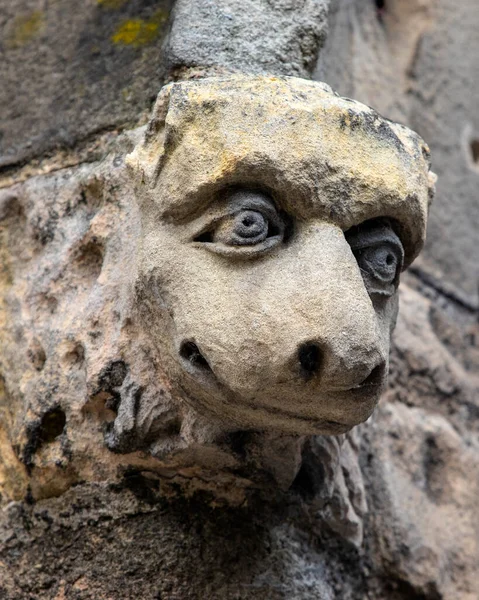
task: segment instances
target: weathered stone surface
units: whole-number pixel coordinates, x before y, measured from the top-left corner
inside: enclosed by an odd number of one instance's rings
[[[150,107],[161,86],[164,74],[161,46],[171,5],[171,0],[138,0],[134,2],[123,0],[93,0],[89,2],[72,2],[65,0],[47,3],[36,0],[2,0],[0,12],[1,49],[0,78],[2,84],[0,88],[0,168],[17,164],[60,147],[71,148],[100,131],[135,124]]]
[[[35,499],[59,494],[78,481],[113,481],[123,477],[126,468],[152,469],[175,482],[202,481],[201,487],[226,495],[232,504],[242,503],[246,492],[254,483],[245,472],[243,464],[258,465],[257,484],[267,483],[272,474],[288,488],[300,464],[301,439],[284,437],[278,446],[273,436],[256,442],[254,434],[243,439],[225,436],[212,422],[172,399],[171,388],[154,343],[139,323],[133,285],[140,232],[139,210],[133,198],[123,159],[134,143],[126,136],[106,161],[33,178],[27,182],[2,191],[2,296],[1,371],[2,375],[1,424],[3,447],[0,474],[3,500],[23,498],[27,492]],[[109,451],[105,443],[117,452],[131,452],[126,459]],[[261,469],[271,472],[266,477]]]
[[[308,77],[315,67],[319,51],[326,38],[328,12],[330,0],[245,0],[240,3],[233,0],[218,2],[207,0],[178,0],[175,5],[171,31],[166,49],[166,60],[173,74],[189,68],[210,69],[241,73],[256,73]]]
[[[38,600],[48,598],[95,599],[102,598],[155,600],[160,597],[175,600],[261,600],[300,598],[308,600],[332,600],[340,589],[344,600],[355,600],[357,591],[365,589],[361,569],[361,560],[354,549],[324,538],[324,543],[315,542],[308,529],[294,527],[294,513],[301,511],[292,498],[284,497],[272,513],[270,504],[266,499],[243,508],[212,508],[201,497],[190,501],[179,499],[172,503],[158,502],[152,480],[137,476],[124,482],[130,487],[80,486],[72,489],[62,498],[41,502],[32,507],[16,504],[10,505],[1,517],[0,538],[8,551],[1,554],[0,575],[0,592],[5,600],[15,600],[26,597]]]
[[[362,448],[366,450],[360,460],[368,494],[368,512],[365,528],[371,535],[370,556],[380,563],[386,577],[404,590],[404,598],[415,597],[474,600],[477,596],[479,577],[479,538],[477,497],[479,480],[478,454],[479,408],[479,361],[477,353],[471,352],[468,358],[468,369],[463,368],[463,356],[455,356],[454,347],[443,345],[434,317],[435,304],[404,285],[401,294],[401,309],[395,334],[390,378],[391,386],[377,412],[362,430]],[[461,327],[451,323],[449,330],[451,336],[460,332]]]
[[[368,101],[390,117],[412,123],[433,143],[435,165],[461,196],[451,195],[432,213],[444,236],[441,247],[406,275],[390,364],[390,385],[373,417],[345,436],[300,437],[240,431],[218,436],[217,427],[185,407],[179,412],[150,334],[134,315],[133,265],[141,217],[122,160],[141,139],[134,132],[118,140],[116,131],[91,140],[93,149],[75,146],[38,166],[32,162],[14,176],[26,182],[10,188],[11,177],[4,178],[0,215],[1,360],[0,389],[0,597],[8,600],[114,598],[231,599],[476,600],[479,587],[478,515],[479,326],[472,308],[476,283],[473,164],[476,156],[470,128],[459,153],[455,135],[465,121],[474,123],[474,25],[477,13],[471,3],[386,1],[382,10],[365,1],[339,3],[330,47],[326,52],[327,80],[343,92]],[[200,76],[203,66],[193,60],[189,75]],[[77,140],[83,136],[81,118],[72,125]],[[140,3],[125,3],[120,10],[136,10]],[[108,104],[113,120],[120,105]],[[265,4],[255,4],[259,14],[265,15]],[[173,135],[170,140],[177,149],[182,141]],[[228,229],[224,225],[218,235],[223,242]],[[459,84],[466,67],[472,75]],[[312,53],[303,48],[310,69]],[[463,172],[461,160],[472,158]],[[162,110],[155,115],[162,128]],[[137,35],[147,35],[140,23]],[[260,48],[259,38],[248,47]],[[96,163],[74,166],[81,160]]]
[[[476,98],[479,94],[479,65],[476,59],[479,53],[479,13],[476,0],[468,0],[458,3],[448,0],[387,0],[379,10],[372,0],[353,2],[338,0],[331,12],[330,31],[315,77],[329,83],[341,93],[355,98],[372,106],[382,114],[410,126],[428,141],[433,158],[433,168],[439,179],[436,207],[431,216],[427,246],[417,265],[435,287],[456,298],[475,310],[479,308],[479,246],[476,239],[479,226],[477,191],[479,179],[478,157],[479,117]]]
[[[2,470],[4,496],[16,499],[29,492],[34,499],[60,494],[77,481],[115,480],[132,466],[192,482],[241,504],[249,488],[266,484],[271,477],[287,490],[300,467],[303,440],[297,435],[343,432],[370,416],[385,381],[390,331],[395,322],[397,281],[404,257],[399,255],[384,284],[366,262],[359,268],[355,249],[362,238],[360,250],[400,245],[407,265],[421,248],[433,180],[423,142],[409,130],[384,121],[365,106],[338,97],[325,85],[294,79],[235,77],[170,85],[160,97],[151,124],[125,166],[124,157],[136,142],[134,133],[119,140],[116,150],[102,162],[35,178],[2,191],[3,312],[1,371],[4,382],[2,431],[16,452]],[[279,234],[244,246],[232,244],[224,236],[230,226],[224,207],[234,184],[250,189],[248,214],[267,215],[273,224],[288,215],[289,241]],[[354,227],[377,217],[394,219],[400,237],[367,229],[365,237]],[[301,352],[303,347],[317,349],[318,359],[306,369]],[[220,240],[198,241],[211,228],[223,227]],[[244,476],[246,464],[258,467],[253,477]],[[256,189],[268,190],[257,207]],[[184,348],[194,347],[193,357],[184,355]],[[241,431],[259,432],[242,438]],[[337,510],[348,515],[348,504]]]
[[[368,433],[373,438],[368,469],[371,477],[368,530],[372,535],[373,555],[391,579],[407,582],[416,595],[433,598],[462,598],[472,600],[477,597],[477,583],[479,579],[479,533],[476,501],[478,492],[479,472],[477,461],[478,443],[470,437],[463,438],[446,419],[422,409],[407,407],[401,404],[385,405],[375,417]]]
[[[294,434],[342,433],[369,416],[376,402],[385,376],[390,332],[395,320],[395,288],[404,258],[389,256],[397,264],[386,284],[359,259],[369,249],[393,248],[393,238],[379,239],[379,228],[368,235],[361,233],[377,219],[390,219],[400,236],[407,266],[421,248],[435,176],[429,173],[427,146],[409,130],[383,120],[365,106],[337,97],[328,86],[292,78],[232,77],[173,84],[162,92],[144,141],[128,159],[142,216],[142,228],[137,281],[138,303],[168,375],[173,395],[229,428],[274,429]],[[261,238],[235,237],[238,216],[260,219],[278,230]],[[302,355],[305,348],[317,354],[316,363],[306,372]],[[378,374],[376,384],[361,386],[374,371]],[[185,356],[185,348],[195,348],[192,357]]]
[[[471,404],[469,416],[462,409],[450,418],[445,397],[435,405],[431,402],[438,389],[433,376],[442,361],[452,367],[451,380],[457,405],[468,406],[472,396],[477,410],[479,382],[471,375],[464,377],[454,356],[445,350],[428,319],[432,303],[403,285],[402,303],[392,360],[392,387],[371,420],[347,435],[348,451],[338,455],[340,444],[335,438],[313,439],[316,462],[304,455],[303,468],[290,490],[268,498],[251,496],[247,505],[235,508],[216,505],[212,497],[197,496],[188,502],[177,496],[167,501],[161,492],[165,479],[147,471],[129,470],[117,483],[78,484],[58,498],[45,499],[33,504],[15,503],[5,507],[0,518],[0,590],[7,600],[58,598],[154,598],[203,599],[336,599],[409,600],[417,598],[452,600],[477,598],[478,565],[477,494],[477,425]],[[337,498],[331,476],[340,458],[349,495]],[[358,551],[344,539],[345,528],[353,538],[355,525],[364,527],[365,541]],[[325,520],[312,520],[308,513],[318,507]],[[418,350],[405,358],[404,345]],[[334,523],[330,518],[333,513],[342,515]]]

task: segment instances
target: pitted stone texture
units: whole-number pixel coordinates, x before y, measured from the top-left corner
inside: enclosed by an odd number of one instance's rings
[[[402,582],[402,589],[419,597],[432,598],[476,600],[479,577],[479,536],[477,500],[479,476],[477,436],[461,436],[448,420],[423,409],[413,408],[398,404],[387,404],[377,411],[368,430],[367,437],[371,444],[365,477],[369,482],[369,512],[365,527],[371,535],[372,555],[391,582]]]
[[[289,489],[302,462],[302,438],[245,432],[225,436],[216,422],[202,418],[186,406],[173,404],[167,379],[148,336],[139,328],[134,305],[135,250],[139,237],[139,216],[125,175],[122,157],[133,145],[128,137],[103,164],[94,164],[35,178],[2,192],[1,201],[2,295],[0,373],[0,497],[2,504],[28,497],[31,501],[60,495],[81,481],[117,483],[126,480],[136,482],[140,475],[153,482],[162,479],[162,494],[168,496],[183,488],[189,495],[199,488],[210,493],[216,505],[240,505],[258,489]],[[320,528],[322,509],[332,495],[348,507],[348,490],[336,489],[334,481],[339,464],[339,443],[316,438],[316,443],[329,449],[321,453],[322,487],[309,497],[312,521]],[[326,516],[334,528],[342,528],[343,514]],[[317,454],[307,460],[314,467]],[[344,528],[346,540],[351,530]]]
[[[121,176],[124,148],[118,148],[118,152],[102,165],[94,165],[36,178],[2,193],[2,258],[1,403],[2,458],[0,472],[3,499],[24,497],[28,486],[34,498],[59,494],[78,480],[114,479],[125,466],[137,462],[130,454],[127,462],[107,450],[103,439],[111,440],[110,429],[118,411],[120,424],[115,431],[121,437],[123,446],[114,446],[118,450],[149,448],[154,455],[171,457],[185,446],[189,448],[184,461],[171,463],[173,477],[182,463],[187,478],[192,478],[202,461],[195,450],[197,442],[205,446],[203,467],[215,471],[221,463],[227,470],[240,464],[233,454],[208,445],[215,434],[214,426],[202,421],[198,431],[198,417],[172,404],[167,381],[154,349],[137,327],[133,302],[136,245],[139,239],[138,211]],[[226,479],[205,474],[206,485],[227,487]],[[146,467],[153,459],[136,454],[139,463]],[[293,476],[300,454],[292,449]],[[239,477],[239,491],[251,483]]]
[[[145,0],[93,0],[86,2],[23,0],[4,0],[1,4],[0,28],[2,48],[0,102],[2,109],[0,117],[0,167],[14,166],[60,148],[70,149],[99,132],[134,124],[148,111],[162,84],[164,73],[164,64],[161,46],[171,5],[171,0]]]
[[[440,415],[452,423],[455,429],[465,438],[474,437],[479,433],[479,403],[478,396],[479,376],[479,325],[476,320],[469,326],[464,335],[462,322],[459,318],[451,319],[444,310],[438,307],[436,299],[431,300],[405,286],[400,295],[400,304],[401,308],[398,319],[398,328],[393,338],[393,352],[390,365],[390,388],[386,393],[386,398],[420,408],[425,408],[432,413]]]
[[[0,491],[2,502],[29,496],[35,499],[60,494],[79,481],[114,481],[123,477],[126,469],[134,468],[164,475],[173,489],[179,486],[207,488],[221,503],[242,504],[249,490],[274,483],[285,490],[291,485],[301,462],[302,438],[248,433],[228,436],[217,420],[203,418],[187,405],[172,400],[168,377],[149,336],[139,324],[134,291],[137,247],[141,232],[139,216],[122,158],[134,147],[131,138],[120,139],[115,152],[104,161],[29,179],[26,183],[3,190],[0,199],[1,296],[0,313],[0,444]]]
[[[438,327],[437,304],[403,284],[400,295],[401,308],[393,341],[391,364],[390,387],[374,416],[361,430],[361,471],[366,484],[369,511],[364,521],[365,530],[371,533],[369,551],[376,568],[391,585],[385,598],[410,598],[414,597],[475,600],[479,579],[479,509],[477,505],[479,474],[478,464],[479,398],[479,363],[478,324],[468,334],[477,341],[469,347],[461,336],[461,325],[451,322],[446,330],[444,314],[442,328]]]
[[[382,120],[367,107],[336,96],[327,86],[290,78],[234,78],[171,85],[160,97],[150,125],[140,142],[140,130],[119,140],[116,150],[102,162],[35,178],[2,192],[2,339],[1,370],[4,382],[2,432],[6,445],[2,478],[5,498],[21,498],[28,486],[34,499],[58,494],[80,480],[116,479],[132,466],[203,487],[232,504],[243,502],[249,489],[272,483],[287,490],[301,466],[302,434],[346,431],[368,416],[380,394],[382,380],[357,392],[348,388],[368,376],[377,353],[385,362],[396,309],[395,299],[381,303],[377,318],[343,230],[372,217],[393,217],[399,222],[408,264],[421,247],[432,183],[424,143],[407,129]],[[243,183],[267,188],[296,222],[292,240],[269,255],[241,261],[209,253],[181,230],[187,202],[198,215],[219,186]],[[175,334],[182,328],[185,305],[191,327],[203,327],[204,340],[193,332],[191,339],[202,349],[219,334],[226,363],[221,389],[249,386],[255,395],[239,414],[231,394],[219,405],[215,387],[198,383],[178,355]],[[318,335],[336,345],[320,379],[295,373],[284,381],[283,349]],[[338,487],[338,503],[328,518],[334,529],[337,519],[351,522],[341,535],[360,541],[362,504],[341,501],[348,493],[344,482]],[[282,419],[261,414],[261,402],[279,402],[284,402]],[[250,290],[263,288],[269,282],[261,301],[263,313],[252,307]],[[327,374],[330,385],[343,385],[337,394],[321,392]],[[320,426],[311,426],[306,420],[320,410]],[[343,423],[328,421],[329,414],[343,414]],[[152,267],[155,280],[145,279],[145,264]],[[129,174],[122,159],[137,144],[129,159]],[[330,398],[326,409],[317,399]],[[230,282],[245,276],[242,285]]]
[[[396,332],[403,339],[394,351],[393,366],[403,369],[404,379],[393,378],[393,388],[371,420],[346,437],[351,449],[346,460],[337,453],[341,444],[332,438],[312,440],[319,461],[314,464],[304,455],[304,469],[288,494],[280,497],[274,507],[270,497],[232,509],[217,505],[213,498],[197,496],[190,503],[178,498],[165,502],[160,491],[168,480],[148,470],[132,469],[113,485],[107,483],[77,484],[59,498],[44,499],[35,504],[11,503],[0,515],[0,590],[5,600],[15,600],[71,597],[83,600],[112,596],[121,600],[162,595],[183,600],[201,600],[206,597],[221,600],[290,600],[340,599],[407,600],[414,598],[475,600],[477,593],[478,540],[477,529],[477,422],[465,409],[471,410],[469,393],[479,389],[473,374],[466,376],[454,367],[451,372],[455,403],[463,409],[450,416],[443,398],[436,407],[432,402],[439,355],[445,362],[449,356],[431,328],[428,315],[429,302],[403,285],[403,308]],[[340,537],[326,534],[329,529],[354,532],[354,520],[350,505],[364,524],[365,542],[358,551]],[[349,494],[338,503],[330,475],[339,461]],[[342,515],[334,527],[330,521],[314,521],[308,516],[319,504],[329,517],[334,512]],[[421,339],[418,355],[403,353],[406,340],[411,349]],[[420,404],[427,388],[426,404]],[[306,513],[298,508],[302,500]]]
[[[467,348],[458,329],[438,312],[438,306],[404,286],[391,363],[391,388],[376,416],[344,439],[312,437],[301,451],[302,439],[242,432],[218,437],[213,424],[183,406],[178,410],[153,344],[136,317],[133,286],[135,245],[140,233],[140,217],[122,160],[140,138],[126,139],[104,163],[85,165],[36,178],[1,192],[1,372],[0,483],[3,508],[0,541],[0,592],[7,600],[115,597],[121,599],[159,596],[186,599],[341,599],[404,600],[416,597],[475,600],[477,585],[477,464],[478,325],[467,334],[473,342]],[[120,454],[111,453],[104,446],[104,433],[110,442],[117,432]],[[194,496],[191,506],[178,500],[182,490]],[[267,497],[256,505],[258,489]],[[267,504],[274,495],[280,505]]]
[[[174,600],[315,600],[334,600],[340,596],[342,600],[357,600],[357,592],[365,590],[361,560],[356,551],[340,541],[325,537],[319,544],[309,529],[307,519],[299,524],[300,506],[287,496],[272,509],[271,503],[265,500],[235,509],[210,506],[205,498],[179,499],[169,503],[157,499],[160,482],[137,475],[121,486],[79,485],[60,498],[42,501],[33,506],[12,503],[0,516],[0,592],[2,600],[47,599],[97,600],[113,598],[117,600],[156,600],[162,597]]]
[[[176,411],[147,409],[142,417],[134,407],[139,383],[161,393],[163,383],[147,377],[155,352],[136,324],[122,317],[115,326],[111,311],[130,304],[116,301],[116,280],[130,268],[132,232],[138,221],[127,196],[118,204],[115,198],[128,179],[103,191],[104,172],[96,181],[98,164],[33,179],[29,184],[9,190],[0,210],[0,287],[7,304],[0,307],[0,362],[10,370],[6,382],[0,377],[0,486],[4,510],[0,517],[0,596],[6,600],[168,598],[182,600],[291,600],[363,600],[476,600],[478,585],[477,437],[479,418],[479,328],[470,310],[467,332],[457,326],[460,310],[439,293],[409,277],[409,282],[431,300],[404,287],[391,364],[391,387],[373,419],[353,431],[361,440],[347,436],[352,451],[338,457],[339,442],[332,438],[316,438],[314,454],[322,459],[299,474],[291,488],[313,512],[320,506],[332,530],[356,543],[363,527],[366,540],[359,553],[339,538],[325,537],[326,523],[304,517],[294,501],[281,512],[261,504],[248,513],[248,503],[228,517],[218,501],[241,504],[246,495],[237,488],[251,483],[252,463],[263,464],[259,447],[286,488],[297,466],[298,445],[285,446],[280,439],[255,440],[255,435],[232,436],[222,460],[208,463],[229,466],[225,456],[248,446],[251,461],[231,478],[190,468],[209,453],[204,434],[178,475],[180,460],[170,469],[135,452],[121,457],[104,450],[102,424],[113,420],[119,397],[127,400],[119,429],[126,448],[153,431],[149,452],[175,453]],[[417,103],[415,126],[431,142],[438,169],[450,192],[440,200],[434,256],[440,256],[439,282],[453,281],[447,294],[466,289],[468,301],[474,298],[476,282],[475,166],[469,142],[476,136],[473,128],[461,126],[475,120],[476,15],[476,1],[386,1],[393,13],[379,17],[372,2],[345,2],[347,13],[326,80],[348,95],[354,94],[394,118],[406,121],[405,97]],[[158,489],[170,496],[180,481],[200,476],[212,495],[191,505],[157,502]],[[90,237],[88,250],[69,251],[88,228],[93,221],[92,238],[100,234],[104,253]],[[428,7],[440,7],[431,33],[419,37]],[[331,478],[338,466],[349,493],[338,497]],[[103,165],[106,173],[115,173],[129,144]],[[411,55],[404,97],[399,89],[404,80],[399,71]],[[343,80],[351,67],[356,71],[354,92]],[[311,466],[308,445],[304,446],[302,464]],[[401,35],[388,36],[396,22],[403,25]],[[353,32],[355,50],[348,54],[348,33]],[[396,19],[400,7],[406,7],[407,20]],[[107,228],[94,221],[98,211]],[[33,300],[37,285],[44,297]],[[463,146],[455,145],[461,130]],[[224,488],[235,488],[225,499]],[[10,498],[27,500],[8,504]]]
[[[216,2],[209,0],[178,0],[175,5],[171,30],[166,48],[166,59],[170,70],[174,74],[184,68],[198,67],[211,68],[240,73],[264,73],[308,77],[315,66],[319,51],[325,41],[327,29],[327,18],[330,0],[246,0],[242,2],[231,0]]]

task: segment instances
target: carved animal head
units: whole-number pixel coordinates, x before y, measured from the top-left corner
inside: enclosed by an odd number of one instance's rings
[[[129,157],[142,216],[142,241],[139,262],[138,301],[147,327],[156,344],[171,381],[175,398],[221,421],[227,429],[274,430],[300,434],[335,434],[344,432],[371,416],[387,377],[390,335],[396,320],[398,275],[415,259],[424,242],[428,206],[433,194],[434,176],[429,170],[428,147],[413,131],[380,117],[370,108],[335,94],[327,85],[293,78],[232,77],[175,83],[163,89],[143,141]]]

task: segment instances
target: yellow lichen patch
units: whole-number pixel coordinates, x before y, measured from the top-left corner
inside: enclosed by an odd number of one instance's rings
[[[108,9],[118,9],[122,7],[129,0],[97,0],[97,3],[102,6]]]
[[[19,47],[31,41],[39,32],[44,22],[44,16],[41,11],[33,11],[33,12],[21,15],[15,18],[12,29],[8,37],[7,44],[10,47]]]
[[[139,47],[153,42],[157,36],[161,27],[165,23],[167,16],[163,10],[159,9],[148,19],[130,19],[123,22],[117,29],[112,38],[113,43],[120,45]]]

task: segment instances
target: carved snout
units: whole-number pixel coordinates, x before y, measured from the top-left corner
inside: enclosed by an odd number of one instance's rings
[[[385,374],[386,362],[379,353],[358,348],[359,360],[355,365],[348,365],[346,361],[341,361],[335,351],[324,344],[315,341],[302,344],[299,348],[297,355],[300,373],[306,381],[323,376],[321,383],[325,391],[345,391],[357,389],[367,386],[375,386],[380,385]],[[377,361],[373,358],[377,354]],[[342,382],[338,386],[338,379]],[[335,362],[337,366],[331,366]]]
[[[223,414],[229,407],[236,418],[242,412],[241,423],[250,426],[269,426],[277,420],[280,427],[288,420],[288,429],[304,431],[304,422],[340,424],[345,430],[368,417],[377,400],[386,374],[389,332],[383,332],[354,255],[342,231],[333,225],[321,222],[299,229],[287,250],[244,270],[242,275],[227,287],[222,286],[221,305],[201,325],[183,330],[191,336],[179,339],[179,357],[192,377],[197,374],[195,397],[199,386],[206,385],[204,397],[210,409],[217,395],[220,403],[217,410]],[[257,421],[262,412],[275,414],[270,424],[265,420]],[[284,277],[278,279],[277,272],[283,273]],[[299,419],[303,425],[294,424]]]
[[[341,300],[336,299],[329,305],[327,294],[323,295],[321,303],[305,323],[308,333],[299,338],[285,361],[285,366],[291,374],[304,384],[310,392],[318,394],[332,394],[358,391],[368,387],[372,393],[383,384],[386,375],[387,361],[387,348],[383,347],[382,340],[370,299],[358,290],[355,304],[349,304],[348,294]]]
[[[285,267],[285,271],[290,273],[286,281],[281,283],[275,293],[281,295],[281,302],[277,307],[277,321],[276,330],[283,329],[283,343],[288,355],[285,360],[288,370],[325,393],[352,390],[367,385],[372,386],[380,384],[385,376],[388,348],[384,346],[377,315],[365,286],[355,258],[342,232],[336,227],[326,224],[307,227],[301,234],[298,254],[291,248],[293,259],[289,267]]]

